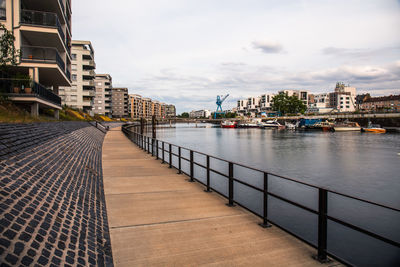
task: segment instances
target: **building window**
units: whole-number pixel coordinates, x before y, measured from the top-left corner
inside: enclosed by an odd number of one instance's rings
[[[0,19],[2,20],[6,20],[6,0],[0,0]]]
[[[72,60],[76,60],[77,59],[77,55],[76,54],[72,54]]]
[[[71,66],[71,70],[75,70],[73,71],[77,70],[77,65],[76,64],[72,64]]]
[[[72,74],[72,81],[77,81],[77,75],[76,74]]]

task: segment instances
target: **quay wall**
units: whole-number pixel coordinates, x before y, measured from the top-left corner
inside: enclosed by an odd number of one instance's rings
[[[53,123],[18,124],[0,124],[0,262],[10,266],[35,265],[46,266],[50,265],[81,266],[113,266],[109,230],[104,195],[102,171],[102,145],[105,133],[85,122],[55,122]]]

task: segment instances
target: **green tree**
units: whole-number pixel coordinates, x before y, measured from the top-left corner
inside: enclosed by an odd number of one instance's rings
[[[12,32],[8,31],[6,27],[2,24],[0,22],[0,66],[3,70],[7,65],[17,65],[18,61],[20,57],[20,50],[16,49],[14,44],[15,40],[15,37]]]
[[[297,96],[293,96],[289,97],[287,94],[283,93],[280,94],[275,96],[273,99],[272,109],[279,112],[284,115],[287,114],[292,114],[303,113],[306,111],[307,107],[301,100],[299,100]]]
[[[185,112],[184,111],[181,115],[182,118],[189,118],[189,113]]]

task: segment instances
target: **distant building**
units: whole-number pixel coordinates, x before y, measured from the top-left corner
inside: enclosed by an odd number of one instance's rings
[[[396,112],[400,111],[400,95],[389,95],[391,96],[375,97],[371,97],[365,100],[361,105],[361,110],[368,111],[386,111],[384,110],[392,111],[396,111]]]
[[[189,113],[189,117],[192,118],[209,118],[211,115],[211,111],[207,110],[198,110],[196,111],[192,111]]]
[[[293,96],[297,96],[297,98],[303,102],[307,107],[308,105],[308,99],[309,92],[304,90],[281,90],[283,91],[279,91],[278,94],[284,93],[288,96],[290,97]]]
[[[237,111],[238,113],[243,115],[247,114],[247,110],[248,100],[246,99],[242,100],[238,100],[237,105]]]
[[[166,105],[166,117],[168,118],[172,118],[176,117],[176,109],[174,105]]]
[[[94,102],[93,111],[95,114],[104,115],[110,117],[112,116],[112,77],[108,74],[96,74],[95,81],[94,79],[95,85],[95,95]]]
[[[140,95],[136,94],[130,94],[129,97],[129,113],[131,118],[134,119],[138,119],[142,118],[143,111],[142,98]]]
[[[72,63],[71,67],[72,73],[72,83],[71,87],[60,87],[59,93],[62,99],[63,104],[71,107],[80,109],[93,115],[93,109],[95,93],[95,83],[94,85],[95,71],[94,50],[90,41],[84,41],[72,40]]]
[[[273,98],[274,98],[276,94],[262,94],[260,98],[260,102],[259,107],[260,105],[260,110],[261,112],[268,111],[272,110]]]
[[[112,88],[112,116],[115,118],[127,118],[129,114],[128,105],[129,105],[128,100],[128,89],[126,88]]]
[[[338,82],[336,85],[335,92],[329,94],[330,107],[335,109],[339,111],[340,112],[354,112],[356,109],[356,88],[348,86],[346,86],[342,83]]]
[[[361,105],[368,99],[371,98],[370,94],[368,93],[364,94],[361,94],[356,96],[356,109],[359,110],[361,109]]]

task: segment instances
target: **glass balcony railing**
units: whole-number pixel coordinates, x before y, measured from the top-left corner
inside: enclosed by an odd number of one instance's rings
[[[0,88],[7,96],[12,97],[23,97],[32,96],[40,98],[44,100],[52,103],[56,105],[61,106],[61,98],[56,94],[46,88],[42,85],[33,81],[25,79],[0,78]]]
[[[36,62],[51,63],[55,63],[61,68],[64,73],[65,71],[65,64],[63,60],[57,50],[58,49],[46,47],[26,46],[21,46],[21,61],[24,62]]]
[[[36,11],[28,10],[22,10],[21,13],[21,24],[25,24],[42,26],[51,27],[57,28],[59,34],[65,46],[67,47],[66,42],[65,35],[58,17],[57,14],[49,12]]]

